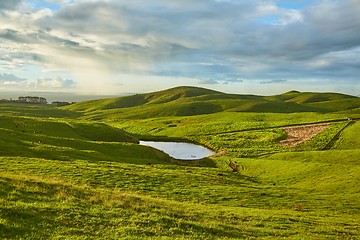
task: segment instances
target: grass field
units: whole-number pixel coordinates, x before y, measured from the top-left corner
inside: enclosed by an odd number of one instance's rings
[[[360,114],[356,113],[358,98],[339,94],[321,94],[292,92],[270,97],[230,95],[204,89],[182,87],[154,93],[80,103],[62,108],[45,105],[34,105],[0,104],[0,239],[356,239],[360,238],[360,143],[357,134],[360,129]],[[183,162],[172,159],[162,152],[136,144],[140,140],[179,140],[199,143],[217,151],[217,155],[198,161]],[[331,124],[327,129],[312,139],[294,147],[279,146],[279,142],[287,137],[284,127],[324,122]],[[353,106],[337,108],[349,100]]]

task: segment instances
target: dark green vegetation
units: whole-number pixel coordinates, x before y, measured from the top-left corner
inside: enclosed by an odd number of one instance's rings
[[[214,239],[356,239],[360,237],[360,145],[359,98],[340,94],[326,94],[291,92],[280,95],[268,97],[226,94],[206,89],[182,87],[160,92],[110,99],[85,102],[61,108],[50,106],[6,104],[0,106],[0,239]],[[137,145],[138,140],[174,139],[200,143],[217,151],[218,155],[199,161],[181,162],[171,159],[160,151]],[[287,137],[283,127],[326,122],[330,124],[327,129],[312,139],[292,148],[278,145]]]

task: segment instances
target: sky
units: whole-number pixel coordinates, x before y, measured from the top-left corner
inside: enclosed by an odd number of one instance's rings
[[[338,92],[360,96],[360,0],[265,0],[261,1],[235,0],[130,0],[0,0],[0,92],[49,92],[94,95],[110,95],[156,91],[178,86],[197,86],[230,93],[272,95],[292,90],[324,92]]]

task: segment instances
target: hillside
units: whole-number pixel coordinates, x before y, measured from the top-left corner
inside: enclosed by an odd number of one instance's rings
[[[291,91],[286,93],[278,95],[268,97],[269,99],[287,102],[291,102],[299,104],[314,103],[319,102],[323,102],[339,100],[350,99],[358,99],[357,97],[344,94],[336,93],[325,93],[305,92]]]
[[[251,95],[228,94],[206,89],[194,87],[178,87],[153,93],[141,94],[117,98],[82,102],[61,108],[65,110],[77,112],[79,114],[84,114],[84,118],[89,119],[109,119],[128,118],[139,119],[153,117],[178,116],[190,116],[215,113],[220,112],[258,112],[281,113],[308,112],[334,112],[344,110],[342,101],[348,106],[347,110],[355,109],[360,107],[360,99],[356,97],[334,93],[303,93],[294,91],[283,94],[268,97]],[[332,102],[337,104],[328,104]]]
[[[86,160],[91,159],[94,161],[115,161],[134,162],[138,164],[152,162],[163,162],[168,160],[168,156],[160,152],[138,145],[138,140],[134,137],[120,129],[114,128],[101,123],[95,123],[67,120],[57,121],[45,119],[22,117],[4,116],[0,118],[0,143],[2,147],[0,150],[0,156],[5,157],[15,157],[38,158],[61,160],[79,159]],[[122,157],[120,161],[119,156]]]
[[[205,89],[182,87],[158,92],[118,98],[84,102],[61,108],[50,105],[36,105],[0,104],[0,239],[358,239],[360,235],[360,197],[358,184],[360,180],[360,142],[358,136],[360,115],[357,98],[345,95],[313,93],[311,102],[308,93],[293,92],[267,97],[251,95],[227,94]],[[197,143],[214,150],[216,154],[205,159],[188,161],[176,161],[161,151],[138,144],[138,140],[161,141],[180,141]],[[281,144],[296,137],[297,144]]]

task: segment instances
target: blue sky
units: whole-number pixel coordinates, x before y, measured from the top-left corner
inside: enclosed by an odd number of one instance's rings
[[[280,0],[276,2],[276,5],[281,8],[293,9],[300,10],[301,10],[308,7],[313,5],[316,1],[317,0]]]
[[[198,86],[233,93],[249,93],[267,95],[276,94],[292,90],[341,92],[359,96],[360,57],[360,0],[296,0],[292,1],[270,0],[263,1],[227,0],[183,0],[179,1],[157,0],[152,1],[138,0],[126,1],[108,0],[14,0],[0,2],[0,91],[24,91],[69,92],[83,94],[117,94],[133,92],[148,92],[183,85]]]
[[[36,9],[51,9],[53,11],[58,11],[61,7],[61,3],[57,2],[48,1],[44,0],[26,0],[27,4],[28,4]]]

